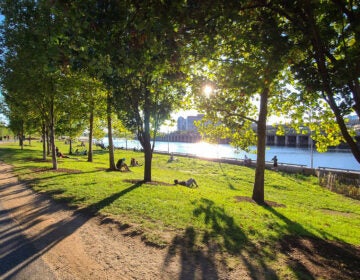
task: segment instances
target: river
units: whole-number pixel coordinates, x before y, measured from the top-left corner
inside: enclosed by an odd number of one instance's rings
[[[283,163],[305,165],[311,168],[311,161],[313,161],[313,167],[316,168],[321,167],[347,169],[348,170],[360,170],[360,164],[355,159],[351,153],[347,151],[329,151],[325,153],[319,153],[314,151],[312,156],[311,150],[306,148],[305,148],[270,146],[266,150],[266,161],[270,161],[276,155],[279,163]],[[195,143],[169,142],[156,142],[155,146],[155,150],[164,152],[190,154],[202,157],[213,158],[233,158],[242,159],[246,156],[256,161],[256,154],[255,147],[251,147],[251,152],[237,151],[231,146],[226,144],[212,144],[203,142]],[[140,143],[136,140],[114,139],[114,146],[120,148],[120,147],[130,149],[141,149]],[[108,144],[108,139],[104,137],[103,142],[106,147]]]

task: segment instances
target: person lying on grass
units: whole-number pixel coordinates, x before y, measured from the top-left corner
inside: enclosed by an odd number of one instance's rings
[[[179,181],[176,179],[174,180],[174,184],[176,185],[180,184],[178,185],[188,186],[186,187],[191,187],[195,186],[198,187],[198,185],[196,181],[194,180],[196,179],[191,178],[186,181]]]

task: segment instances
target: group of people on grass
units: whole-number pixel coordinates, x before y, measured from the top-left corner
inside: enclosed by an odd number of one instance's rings
[[[188,187],[198,187],[198,185],[195,179],[191,178],[186,181],[180,181],[177,179],[174,180],[174,184],[177,185],[182,185]],[[118,160],[116,164],[116,168],[120,171],[130,171],[129,167],[125,162],[125,158],[122,158]],[[130,166],[132,167],[141,166],[135,158],[131,158]]]
[[[176,179],[174,180],[174,184],[177,185],[181,185],[189,187],[194,187],[192,186],[198,187],[198,185],[195,179],[191,178],[186,181],[180,181]],[[129,166],[125,163],[125,158],[122,158],[118,160],[116,164],[116,168],[120,171],[130,171],[130,170]],[[141,166],[138,161],[134,158],[131,158],[130,165],[132,167]],[[62,158],[70,158],[59,151],[58,147],[56,147],[56,156]],[[277,156],[274,156],[272,160],[274,163],[273,165],[276,170],[278,166],[278,161]],[[251,159],[250,159],[245,156],[244,163],[246,165],[250,165],[251,163]],[[172,153],[168,161],[169,162],[177,161],[177,160]],[[86,155],[87,151],[83,152],[85,153],[80,153],[77,149],[74,154],[82,154]]]
[[[198,187],[198,185],[195,179],[191,178],[186,181],[180,181],[177,179],[174,180],[174,184],[177,185],[182,185],[188,187]],[[125,163],[126,158],[122,158],[118,160],[116,164],[116,168],[120,171],[130,171],[130,170],[129,166]],[[56,156],[60,158],[69,158],[69,157],[60,152],[59,148],[57,146],[56,148]],[[137,160],[135,158],[131,158],[130,165],[132,167],[141,166]],[[176,160],[173,156],[172,154],[171,157],[168,162],[174,161]],[[75,154],[79,154],[79,150],[76,150]]]
[[[116,164],[116,168],[121,171],[130,171],[129,167],[128,166],[125,162],[125,158],[122,158],[118,160]],[[130,166],[132,167],[141,166],[138,161],[134,158],[131,158]]]
[[[55,150],[56,152],[56,156],[60,158],[68,158],[70,157],[65,155],[61,152],[60,152],[59,148],[57,146]],[[74,154],[77,155],[87,155],[87,150],[83,150],[81,151],[78,149],[76,149]]]
[[[177,185],[181,185],[189,187],[198,187],[198,185],[195,179],[191,178],[186,181],[180,181],[176,179],[174,180],[174,184]],[[120,171],[124,171],[129,172],[130,170],[129,166],[125,163],[125,158],[122,158],[118,160],[116,164],[116,168]],[[130,165],[132,167],[141,166],[138,161],[134,158],[131,158]],[[58,147],[56,147],[56,156],[62,158],[68,158],[70,157],[66,156],[59,151]],[[273,166],[277,170],[278,162],[277,156],[274,156],[272,160],[274,162]],[[245,156],[244,163],[246,165],[250,165],[251,163],[251,159],[250,159]],[[177,161],[177,160],[172,153],[168,161],[169,162]],[[75,150],[75,154],[80,154],[79,150]],[[88,153],[86,151],[85,153],[81,153],[85,155]]]

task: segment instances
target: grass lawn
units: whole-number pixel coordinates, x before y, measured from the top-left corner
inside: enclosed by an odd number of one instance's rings
[[[98,150],[94,151],[94,163],[87,163],[87,156],[73,156],[58,160],[59,171],[53,171],[51,161],[41,162],[41,144],[34,141],[31,146],[26,146],[22,152],[16,143],[0,145],[0,159],[13,165],[16,172],[21,180],[29,182],[34,190],[50,194],[54,199],[64,201],[72,206],[89,210],[112,218],[142,234],[145,241],[160,246],[174,245],[175,240],[179,241],[179,237],[190,239],[199,248],[213,249],[227,255],[226,262],[228,266],[236,265],[235,256],[255,253],[284,275],[290,272],[275,265],[282,258],[276,251],[277,245],[282,239],[290,237],[308,237],[360,246],[360,202],[329,191],[319,186],[317,178],[298,175],[292,175],[266,170],[265,199],[270,202],[274,202],[273,206],[260,206],[243,197],[251,198],[255,170],[245,167],[181,157],[176,161],[168,163],[168,156],[154,154],[152,170],[154,184],[139,184],[143,177],[143,167],[133,167],[130,172],[108,172],[108,153]],[[115,159],[125,157],[128,164],[134,156],[140,163],[144,162],[142,153],[130,151],[116,150]],[[195,178],[200,188],[190,188],[173,185],[173,179],[186,180],[191,177]],[[67,153],[69,147],[60,141],[57,145],[63,153]]]

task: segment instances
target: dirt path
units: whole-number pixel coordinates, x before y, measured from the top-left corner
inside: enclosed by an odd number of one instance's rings
[[[0,269],[0,279],[5,279],[10,276],[14,279],[19,279],[30,264],[39,259],[49,267],[53,275],[47,277],[42,273],[42,279],[155,279],[165,279],[178,278],[180,271],[179,260],[175,257],[165,263],[166,251],[144,245],[139,237],[127,236],[112,224],[104,224],[105,221],[97,217],[88,217],[83,214],[72,211],[61,205],[52,202],[42,195],[36,193],[22,184],[18,183],[17,179],[11,172],[11,166],[0,162],[0,193],[1,205],[5,210],[1,211],[1,215],[6,214],[15,220],[25,237],[32,245],[31,253],[24,253],[24,246],[8,246],[6,255],[1,255],[2,262],[6,261],[6,257],[16,254],[22,256],[18,261]],[[12,231],[1,226],[1,230],[4,234],[0,244],[14,244]]]

